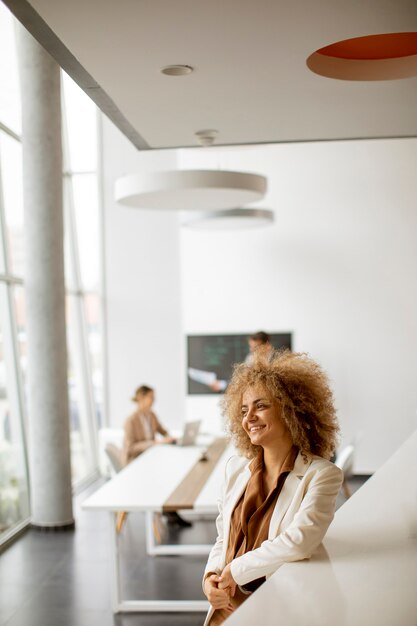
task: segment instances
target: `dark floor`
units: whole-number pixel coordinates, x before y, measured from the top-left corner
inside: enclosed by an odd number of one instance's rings
[[[203,613],[159,613],[114,615],[111,610],[108,514],[82,511],[81,503],[88,493],[84,491],[75,501],[76,531],[48,534],[30,530],[0,555],[0,625],[15,626],[202,626],[204,619]],[[146,557],[144,541],[144,517],[140,514],[130,514],[123,530],[121,547],[123,591],[124,599],[204,599],[201,589],[201,579],[206,557]],[[170,529],[169,542],[174,543],[212,543],[216,537],[213,521],[195,521],[191,529]],[[349,481],[353,492],[362,485],[366,478],[356,477]],[[343,504],[344,498],[340,493],[338,505]]]

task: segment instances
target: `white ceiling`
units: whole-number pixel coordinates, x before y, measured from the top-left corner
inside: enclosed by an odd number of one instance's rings
[[[180,0],[30,0],[4,0],[12,11],[133,142],[139,148],[168,148],[197,145],[194,132],[211,127],[219,131],[217,145],[365,138],[417,136],[417,77],[390,81],[356,82],[329,79],[313,74],[306,66],[306,58],[317,49],[338,40],[370,34],[401,31],[417,31],[417,0]],[[170,64],[189,64],[195,68],[195,73],[184,77],[169,77],[160,73],[160,68]]]

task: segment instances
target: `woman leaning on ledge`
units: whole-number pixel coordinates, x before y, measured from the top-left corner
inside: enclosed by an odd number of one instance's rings
[[[234,456],[228,462],[217,522],[218,536],[209,556],[203,580],[203,590],[211,605],[204,626],[218,626],[257,588],[284,563],[309,558],[321,542],[334,515],[336,499],[343,479],[342,472],[328,460],[336,448],[338,429],[332,395],[326,375],[318,365],[306,355],[287,351],[275,353],[272,357],[258,350],[252,362],[237,365],[223,400],[223,411],[235,445],[242,456]]]

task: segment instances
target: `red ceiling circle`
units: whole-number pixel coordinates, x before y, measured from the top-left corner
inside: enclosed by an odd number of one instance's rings
[[[307,59],[307,65],[313,72],[327,77],[348,80],[389,80],[417,76],[417,32],[402,32],[400,33],[388,33],[364,36],[342,40],[320,48]]]

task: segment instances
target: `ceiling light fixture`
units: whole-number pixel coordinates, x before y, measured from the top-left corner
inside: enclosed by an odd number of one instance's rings
[[[195,136],[199,144],[203,146],[209,146],[213,144],[217,137],[218,131],[214,129],[206,129],[195,132]]]
[[[147,174],[135,174],[119,178],[115,184],[115,199],[122,204],[142,209],[187,210],[210,210],[229,209],[240,205],[259,201],[265,194],[267,187],[267,181],[265,177],[257,174],[250,173],[219,170],[174,170],[170,171],[154,172]]]
[[[193,66],[187,65],[169,65],[164,67],[160,70],[164,75],[171,76],[183,76],[191,74],[194,70]]]
[[[203,211],[198,213],[192,212],[184,213],[181,218],[181,225],[194,229],[205,230],[242,230],[262,227],[270,225],[274,222],[274,214],[272,210],[260,208],[235,208],[224,210]]]

